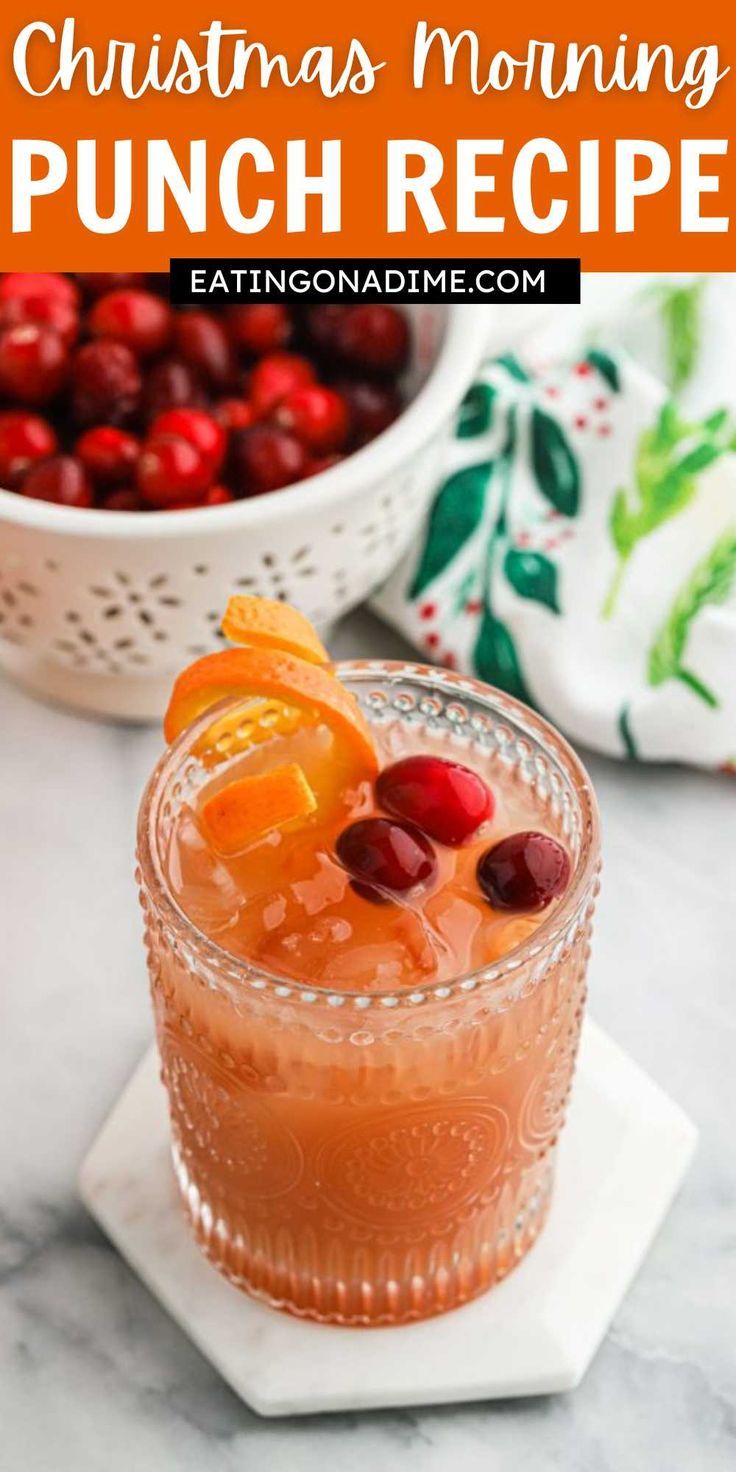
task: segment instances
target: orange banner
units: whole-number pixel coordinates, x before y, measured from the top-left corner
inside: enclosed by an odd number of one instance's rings
[[[316,0],[312,5],[161,3],[154,10],[137,0],[118,10],[50,1],[41,8],[7,0],[1,25],[5,135],[0,183],[1,266],[5,268],[164,269],[171,256],[582,256],[583,269],[732,270],[736,180],[729,136],[734,113],[733,12],[679,8],[655,0],[606,12],[577,3],[551,8],[535,0],[506,14],[471,0],[465,6],[397,0],[356,10],[340,0]]]

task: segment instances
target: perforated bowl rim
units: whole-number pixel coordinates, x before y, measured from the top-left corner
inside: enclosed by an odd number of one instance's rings
[[[63,507],[34,500],[0,488],[0,520],[51,534],[128,539],[164,540],[198,536],[217,530],[225,532],[320,512],[345,497],[389,475],[426,444],[468,387],[488,341],[492,306],[448,306],[447,325],[436,359],[423,386],[394,423],[367,446],[348,456],[343,462],[296,485],[262,496],[218,507],[190,509],[157,514]]]

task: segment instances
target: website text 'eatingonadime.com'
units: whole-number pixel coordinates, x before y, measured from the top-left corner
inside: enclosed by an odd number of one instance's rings
[[[456,260],[420,259],[344,260],[204,259],[188,258],[171,261],[171,300],[180,304],[195,304],[204,300],[228,302],[249,299],[313,302],[388,298],[403,302],[439,302],[501,298],[508,301],[576,302],[580,292],[580,262],[575,259],[498,259]]]

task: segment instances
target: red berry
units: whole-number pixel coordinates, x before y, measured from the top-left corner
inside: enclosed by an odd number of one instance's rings
[[[148,504],[158,507],[168,507],[173,502],[183,501],[189,503],[198,499],[208,487],[212,477],[208,463],[198,450],[186,440],[173,435],[161,435],[144,443],[136,470],[136,481],[141,495]]]
[[[29,469],[36,463],[47,458],[56,452],[58,445],[56,434],[47,421],[34,414],[23,411],[7,411],[0,414],[0,486],[14,488],[18,486]]]
[[[401,397],[392,385],[374,383],[368,380],[348,380],[339,382],[337,387],[347,403],[351,427],[351,439],[358,448],[384,431],[398,416],[402,408]]]
[[[246,496],[276,490],[298,481],[303,475],[307,461],[303,446],[292,434],[275,426],[257,425],[252,428],[236,432],[232,437],[228,464],[231,480],[237,493]]]
[[[141,377],[137,360],[129,347],[122,343],[105,340],[85,344],[76,351],[71,368],[72,390],[72,411],[77,424],[88,425],[97,423],[118,424],[127,420],[138,408],[141,390]]]
[[[333,389],[316,384],[294,390],[277,408],[274,416],[279,424],[293,432],[311,450],[323,454],[340,449],[346,440],[348,431],[348,414],[344,399]]]
[[[532,831],[512,834],[496,844],[481,857],[477,869],[478,883],[495,909],[528,912],[540,911],[565,890],[570,878],[570,860],[564,848],[549,835]]]
[[[148,418],[153,418],[166,410],[200,405],[204,400],[200,379],[191,366],[180,358],[166,357],[152,366],[146,376],[143,393],[145,410]]]
[[[0,391],[9,397],[28,404],[42,403],[56,395],[64,383],[68,366],[67,349],[58,334],[46,328],[28,324],[6,329],[0,337]]]
[[[340,834],[336,843],[336,853],[340,862],[360,885],[360,892],[376,898],[374,886],[380,891],[404,892],[435,877],[437,870],[437,859],[431,843],[423,833],[409,824],[401,823],[385,818],[366,818],[353,823]]]
[[[113,486],[122,484],[129,479],[137,461],[140,450],[139,442],[134,436],[119,428],[109,425],[91,428],[79,438],[75,446],[75,452],[93,482],[100,486]]]
[[[255,415],[252,407],[245,399],[231,398],[225,398],[215,404],[213,411],[218,421],[227,433],[236,430],[250,427],[254,423]]]
[[[335,352],[341,323],[347,308],[339,305],[324,304],[307,309],[306,319],[307,329],[310,338],[316,348],[320,353],[329,354]]]
[[[296,389],[314,383],[316,378],[315,371],[307,359],[301,356],[287,353],[275,353],[261,359],[252,370],[249,382],[249,392],[256,414],[264,417],[269,414]]]
[[[288,311],[283,305],[272,303],[259,303],[251,305],[234,306],[227,311],[227,322],[231,337],[240,349],[255,356],[271,353],[286,346],[291,335],[292,325]]]
[[[79,308],[79,291],[74,281],[68,276],[58,273],[32,272],[13,272],[5,275],[0,281],[0,301],[6,302],[12,299],[32,298],[60,302],[75,310]]]
[[[392,305],[366,303],[348,309],[340,323],[337,334],[337,350],[351,364],[377,372],[396,374],[406,365],[409,349],[409,333],[406,318]]]
[[[95,272],[93,273],[76,273],[76,279],[86,295],[94,298],[102,296],[119,289],[139,289],[145,287],[147,278],[144,272]]]
[[[61,298],[40,294],[36,296],[30,295],[12,296],[0,302],[0,327],[20,326],[29,324],[49,328],[58,334],[67,347],[76,340],[79,332],[79,317],[75,308]]]
[[[206,461],[213,473],[218,470],[223,461],[226,445],[226,436],[224,430],[214,417],[197,409],[187,408],[168,410],[154,420],[151,430],[153,437],[175,435],[185,440],[196,448]]]
[[[169,307],[160,297],[149,292],[130,288],[123,288],[109,293],[96,301],[89,315],[89,326],[94,336],[112,339],[125,344],[138,355],[147,356],[157,353],[166,345],[171,329],[171,313]]]
[[[378,802],[390,812],[413,823],[439,842],[452,846],[459,845],[472,835],[482,823],[493,816],[494,800],[490,789],[477,773],[458,763],[430,755],[417,755],[405,758],[386,768],[379,775],[376,786]]]
[[[209,488],[204,497],[201,504],[205,506],[211,506],[231,503],[235,501],[233,494],[225,487],[219,484]]]
[[[214,317],[203,311],[188,311],[176,317],[174,324],[174,344],[181,357],[197,371],[214,388],[222,390],[232,383],[236,369],[232,348],[222,323]]]
[[[170,277],[169,272],[164,271],[162,272],[149,272],[145,274],[145,279],[148,289],[164,297],[168,300],[170,292]]]
[[[80,463],[71,456],[61,455],[46,460],[32,467],[25,479],[22,490],[24,496],[65,506],[88,509],[93,503],[92,488]]]
[[[128,485],[113,490],[105,496],[102,505],[104,510],[127,512],[142,511],[147,509],[136,490]]]

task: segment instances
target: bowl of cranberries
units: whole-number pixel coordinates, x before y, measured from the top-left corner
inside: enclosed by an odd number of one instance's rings
[[[179,308],[169,304],[167,277],[133,273],[16,273],[0,275],[0,665],[42,696],[93,712],[130,719],[158,718],[172,674],[188,658],[217,647],[222,596],[243,590],[291,600],[323,629],[373,591],[405,550],[433,490],[443,441],[488,339],[487,307],[397,306],[384,303],[300,306],[265,303]]]

